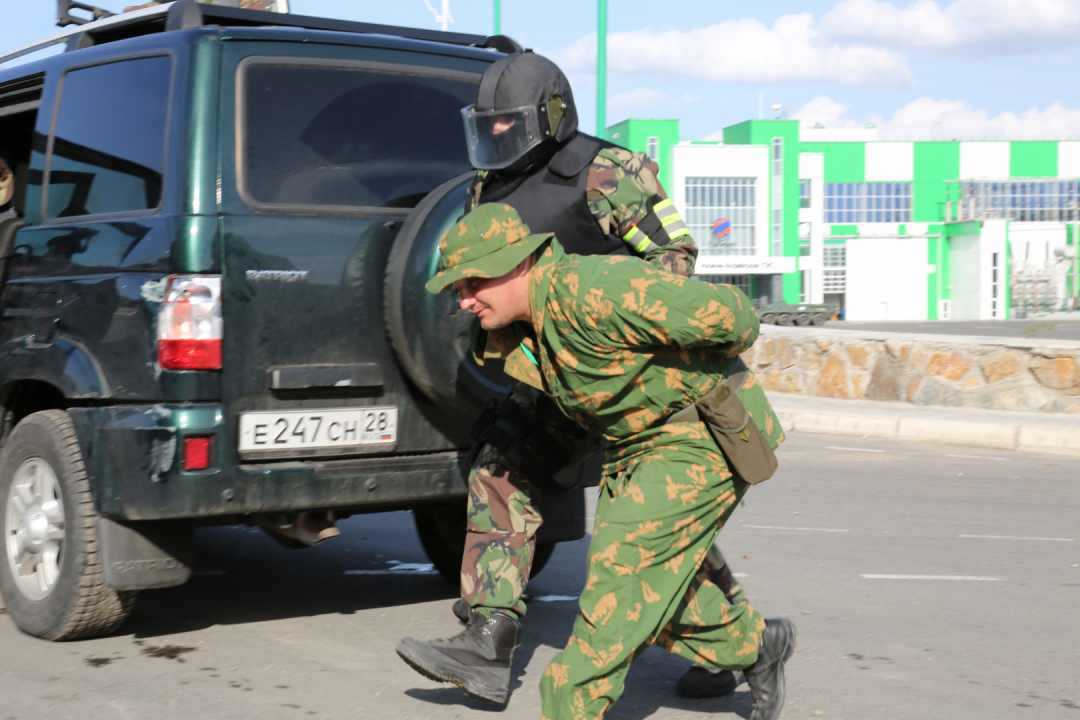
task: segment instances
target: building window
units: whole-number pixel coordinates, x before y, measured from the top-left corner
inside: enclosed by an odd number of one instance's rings
[[[811,180],[807,179],[802,179],[800,182],[800,209],[811,208]]]
[[[659,162],[659,138],[655,136],[651,136],[647,138],[646,144],[648,157],[654,162]]]
[[[772,215],[772,256],[783,256],[783,138],[777,137],[772,139],[772,159],[771,163],[772,169],[772,205],[771,209]]]
[[[823,251],[823,293],[846,293],[846,246],[841,244],[829,244],[824,246]]]
[[[825,183],[825,223],[844,223],[907,222],[911,220],[911,209],[912,183],[873,183]]]
[[[1080,221],[1080,180],[1068,180],[1031,180],[964,182],[959,183],[959,202],[954,188],[950,187],[949,205],[956,203],[957,211],[955,219],[963,221],[1001,218],[1022,221]]]
[[[755,255],[755,211],[756,203],[755,178],[716,178],[691,177],[686,179],[686,212],[685,219],[694,240],[703,255]],[[715,237],[713,230],[714,223],[725,218],[730,222],[730,232],[723,237]]]

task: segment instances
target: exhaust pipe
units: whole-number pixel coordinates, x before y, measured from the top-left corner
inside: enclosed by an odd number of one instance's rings
[[[342,534],[335,526],[338,516],[332,511],[306,512],[262,516],[256,521],[257,525],[275,540],[284,546],[294,549],[310,547]]]

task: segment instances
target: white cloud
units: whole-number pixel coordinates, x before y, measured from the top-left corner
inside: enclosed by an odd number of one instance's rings
[[[832,42],[862,42],[895,49],[931,49],[956,53],[1008,55],[1022,53],[1059,51],[1080,41],[1080,3],[1075,0],[957,0],[945,8],[933,0],[919,0],[901,9],[892,3],[881,0],[842,0],[819,21],[819,31]]]
[[[894,50],[857,43],[837,41],[822,37],[810,13],[782,16],[770,27],[757,20],[744,18],[686,31],[671,29],[659,31],[648,29],[610,34],[607,41],[609,71],[627,73],[651,73],[713,81],[740,82],[831,82],[862,86],[885,87],[913,85],[913,77],[904,56]],[[551,55],[567,71],[586,71],[596,67],[596,35],[592,34]]]
[[[1021,113],[1003,112],[993,117],[985,110],[977,109],[960,100],[938,100],[928,97],[919,98],[898,109],[890,119],[884,119],[872,114],[858,120],[849,115],[850,106],[838,103],[826,96],[819,96],[810,101],[793,115],[808,128],[819,122],[826,128],[857,128],[869,121],[877,124],[881,137],[913,137],[966,138],[999,137],[1003,138],[1080,136],[1080,109],[1069,109],[1057,102],[1041,110],[1035,107]]]
[[[609,96],[607,100],[607,113],[611,119],[617,120],[635,113],[643,113],[651,117],[662,117],[670,97],[666,93],[647,87],[642,87],[634,90]]]
[[[859,126],[855,120],[847,117],[847,113],[851,106],[839,103],[826,96],[818,96],[801,107],[792,115],[793,119],[800,120],[805,127],[812,127],[819,124],[827,128],[850,128]]]

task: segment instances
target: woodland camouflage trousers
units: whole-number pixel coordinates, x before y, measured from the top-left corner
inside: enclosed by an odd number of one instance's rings
[[[519,618],[527,612],[522,596],[528,581],[535,547],[535,536],[543,520],[535,503],[540,498],[523,473],[491,446],[485,446],[470,472],[466,543],[461,572],[461,594],[474,610],[485,616],[497,611]],[[708,579],[721,587],[732,604],[743,602],[743,589],[735,582],[718,547],[713,546],[701,566],[702,579]]]
[[[719,531],[749,486],[731,476],[720,454],[676,443],[660,445],[631,467],[606,477],[600,489],[594,536],[590,543],[586,586],[580,598],[580,609],[568,646],[553,659],[541,680],[542,716],[545,720],[585,720],[599,717],[620,697],[630,663],[651,643],[696,663],[729,670],[742,670],[755,662],[765,621],[746,601],[733,605],[700,568]]]

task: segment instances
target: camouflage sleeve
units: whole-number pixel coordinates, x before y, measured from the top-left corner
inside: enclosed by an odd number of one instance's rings
[[[692,275],[698,250],[688,230],[658,179],[658,167],[645,153],[635,153],[619,148],[605,148],[597,155],[589,169],[587,181],[587,198],[592,214],[605,233],[617,235],[629,245],[633,253],[656,266],[685,277]]]
[[[595,319],[597,326],[616,346],[632,349],[661,345],[682,349],[717,345],[724,357],[733,357],[749,348],[757,338],[759,331],[759,319],[749,299],[738,289],[729,285],[714,285],[683,277],[634,262],[613,263],[608,272],[596,280],[593,286],[605,290],[603,294],[612,299],[611,312],[607,317]]]

